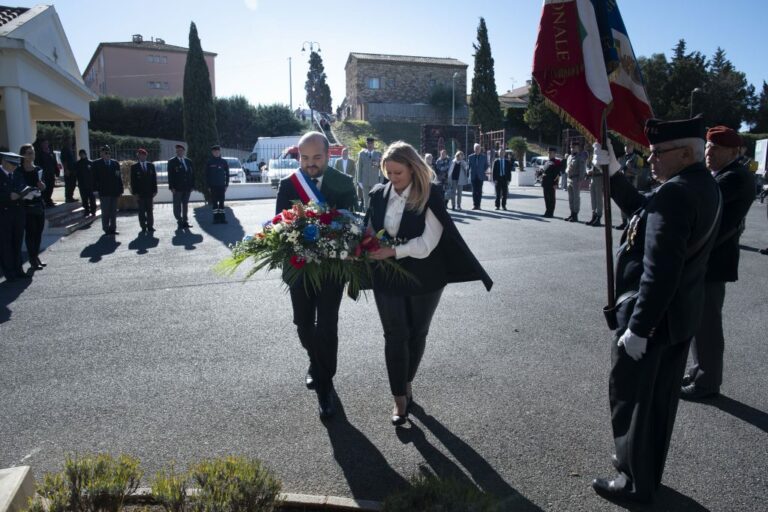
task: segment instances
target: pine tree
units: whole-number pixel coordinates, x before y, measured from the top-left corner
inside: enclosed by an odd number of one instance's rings
[[[750,120],[754,116],[753,109],[757,102],[753,86],[747,83],[745,74],[736,70],[732,63],[727,59],[725,50],[718,48],[708,64],[708,77],[703,92],[702,105],[706,124],[710,126],[723,124],[739,131],[742,122]]]
[[[321,56],[317,52],[313,51],[310,53],[309,68],[305,85],[307,103],[313,111],[328,113],[332,112],[332,102],[330,89],[326,82],[326,76]]]
[[[753,133],[768,133],[768,84],[763,80],[762,87],[757,106],[754,113],[753,120],[753,125],[750,131]]]
[[[483,131],[499,130],[504,124],[495,82],[494,63],[491,52],[485,20],[481,17],[477,32],[477,43],[472,43],[475,50],[474,59],[474,75],[472,81],[470,123],[481,125]]]
[[[185,68],[183,92],[183,109],[184,137],[187,144],[188,157],[192,160],[195,178],[195,189],[203,193],[207,201],[209,197],[209,191],[205,177],[205,167],[210,154],[210,146],[219,143],[216,125],[216,118],[209,73],[202,50],[195,23],[190,25],[189,42],[189,48]]]

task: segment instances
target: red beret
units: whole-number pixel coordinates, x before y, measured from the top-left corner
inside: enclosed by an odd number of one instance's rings
[[[142,154],[146,155],[147,154],[147,150],[143,148],[139,148],[137,151],[138,154]]]
[[[711,128],[707,131],[706,140],[719,146],[728,147],[741,147],[743,144],[742,139],[736,131],[726,126],[719,125]]]

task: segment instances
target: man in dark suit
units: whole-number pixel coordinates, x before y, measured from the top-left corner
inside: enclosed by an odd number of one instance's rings
[[[343,283],[325,282],[317,292],[311,286],[305,287],[303,282],[296,282],[290,289],[294,323],[297,327],[300,342],[309,355],[310,363],[305,380],[307,388],[316,390],[321,418],[331,417],[335,412],[335,400],[332,380],[336,372],[338,340],[337,328],[338,314],[343,292]],[[356,190],[352,179],[329,166],[329,144],[327,138],[320,132],[311,132],[304,135],[299,142],[301,172],[308,182],[312,182],[322,195],[329,206],[341,209],[353,209],[356,203]],[[302,201],[303,191],[298,189],[295,181],[289,177],[280,181],[276,201],[276,214],[292,207],[293,202]]]
[[[147,161],[147,152],[144,148],[140,148],[137,152],[138,162],[131,166],[131,193],[137,197],[139,221],[142,233],[150,233],[156,231],[153,227],[154,220],[153,215],[153,200],[157,193],[157,180],[155,168],[153,163]]]
[[[651,145],[650,163],[654,175],[663,185],[648,194],[639,193],[618,170],[619,166],[614,157],[609,168],[611,197],[623,211],[634,214],[618,252],[616,264],[616,285],[617,305],[613,324],[618,326],[612,347],[612,366],[609,382],[609,397],[616,453],[613,462],[619,474],[613,479],[595,479],[591,484],[598,494],[609,499],[650,502],[660,485],[679,400],[679,389],[682,381],[690,341],[698,328],[704,308],[704,280],[708,258],[719,225],[721,200],[717,185],[704,164],[704,129],[702,117],[687,120],[666,122],[653,119],[647,121],[645,130]],[[609,163],[607,153],[596,145],[595,164]]]
[[[548,151],[548,160],[542,169],[542,177],[541,184],[543,192],[545,204],[545,212],[543,216],[549,218],[553,218],[556,203],[555,188],[557,185],[557,180],[560,174],[562,167],[561,161],[556,158],[556,148],[550,147]]]
[[[210,147],[212,155],[208,160],[206,164],[206,176],[207,184],[210,190],[210,196],[213,214],[213,224],[227,224],[224,205],[226,191],[229,185],[230,179],[230,170],[227,161],[221,157],[221,147],[217,144]]]
[[[46,207],[51,207],[55,206],[52,197],[55,185],[55,180],[58,173],[58,168],[55,155],[51,150],[48,139],[41,139],[37,142],[35,164],[43,170],[43,178],[42,180],[45,185],[45,189],[43,193],[43,198]]]
[[[701,324],[691,344],[692,364],[687,368],[680,394],[683,399],[695,400],[717,396],[722,382],[724,343],[722,320],[722,308],[724,303],[726,282],[737,282],[740,250],[739,243],[742,224],[754,200],[755,183],[753,174],[741,163],[739,150],[743,143],[736,130],[723,126],[715,126],[707,131],[706,156],[706,165],[713,173],[723,198],[722,221],[709,259],[705,287],[704,312]]]
[[[177,156],[168,161],[168,183],[173,199],[173,210],[174,216],[177,221],[177,229],[182,229],[191,227],[188,221],[188,206],[189,198],[194,187],[194,176],[192,162],[190,159],[185,157],[185,148],[181,143],[175,146]]]
[[[111,159],[111,151],[110,147],[105,145],[101,149],[101,159],[97,160],[93,163],[93,169],[95,189],[98,193],[99,197],[102,215],[102,226],[106,235],[117,235],[116,224],[117,200],[124,193],[124,189],[119,162]]]
[[[13,281],[18,278],[26,279],[30,278],[23,270],[21,252],[25,226],[25,210],[21,200],[26,186],[21,172],[18,168],[21,164],[22,157],[16,153],[4,152],[0,154],[0,269],[5,277],[6,281]]]
[[[508,193],[509,183],[511,179],[511,174],[514,170],[514,161],[509,154],[505,153],[505,148],[499,149],[499,156],[493,163],[492,175],[495,186],[495,209],[499,210],[500,205],[503,210],[507,210],[506,205]]]
[[[92,167],[93,163],[88,158],[85,149],[79,150],[79,159],[75,165],[76,180],[84,210],[84,217],[91,216],[95,216],[96,208],[96,202],[94,192],[94,180]]]

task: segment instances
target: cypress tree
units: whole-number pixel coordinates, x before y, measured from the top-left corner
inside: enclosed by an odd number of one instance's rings
[[[471,99],[470,124],[480,124],[483,131],[497,130],[502,128],[503,120],[495,82],[494,63],[491,52],[485,20],[481,17],[477,32],[477,43],[473,43],[474,53],[474,75],[472,80]]]
[[[205,166],[210,154],[210,146],[219,142],[216,124],[215,108],[212,93],[209,73],[202,50],[195,23],[191,22],[189,40],[189,48],[185,68],[183,92],[183,111],[184,137],[187,144],[187,156],[192,160],[195,178],[195,189],[203,193],[207,201],[209,197],[209,191],[205,177]]]
[[[313,51],[310,53],[309,66],[305,87],[307,103],[311,109],[315,111],[328,113],[332,112],[332,102],[330,89],[326,82],[326,73],[325,75],[322,59],[317,52]]]

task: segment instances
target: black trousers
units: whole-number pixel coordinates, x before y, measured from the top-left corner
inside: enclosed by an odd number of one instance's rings
[[[215,187],[211,186],[210,189],[210,193],[212,208],[215,211],[224,209],[225,194],[226,188],[224,187]]]
[[[687,368],[686,373],[698,389],[713,391],[718,391],[722,383],[724,344],[724,339],[722,323],[722,310],[725,298],[726,282],[705,282],[705,290],[704,309],[701,324],[691,344],[691,354],[692,364]]]
[[[497,208],[501,206],[506,208],[506,205],[509,187],[509,181],[505,179],[498,179],[495,183],[495,205]]]
[[[73,170],[68,173],[64,175],[64,179],[65,187],[65,201],[74,201],[74,191],[76,187],[77,183],[77,179],[76,175]]]
[[[189,191],[175,191],[172,193],[173,201],[173,211],[175,219],[179,222],[186,222],[188,219],[188,206],[189,198],[191,194],[191,190]]]
[[[42,211],[33,213],[27,212],[25,220],[25,243],[27,250],[29,262],[33,262],[38,259],[40,251],[42,235],[45,223],[45,217]]]
[[[83,188],[85,187],[79,186],[79,191],[85,214],[95,214],[96,210],[96,201],[93,189]]]
[[[414,296],[392,295],[374,291],[374,295],[384,332],[385,344],[385,358],[391,391],[394,397],[406,395],[407,383],[413,382],[423,355],[431,321],[439,303],[443,288],[435,292]]]
[[[338,315],[343,293],[343,286],[336,284],[324,283],[318,292],[314,292],[311,287],[306,291],[302,285],[295,285],[290,290],[291,301],[293,309],[293,321],[296,326],[300,342],[309,355],[317,393],[326,393],[330,391],[337,367],[338,335]]]
[[[481,204],[483,186],[484,180],[474,180],[474,178],[471,182],[472,186],[473,204],[474,208],[480,208]]]
[[[609,383],[609,394],[614,439],[619,468],[629,481],[627,490],[641,499],[649,499],[660,486],[679,401],[679,392],[685,367],[690,341],[668,345],[657,344],[650,340],[646,352],[638,362],[627,355],[624,348],[617,346],[618,335],[612,341],[612,366]]]
[[[138,209],[138,215],[140,226],[142,230],[152,228],[154,223],[153,210],[153,196],[137,197]]]
[[[542,182],[542,187],[545,204],[545,214],[550,215],[554,214],[555,207],[556,203],[555,191],[555,187],[553,183]]]
[[[54,191],[55,183],[55,174],[46,174],[44,171],[42,180],[45,186],[45,189],[42,193],[42,197],[44,202],[47,206],[53,204],[52,195]]]
[[[23,274],[21,251],[24,236],[25,222],[25,212],[21,206],[13,206],[6,208],[0,209],[0,267],[6,279],[18,277]]]

